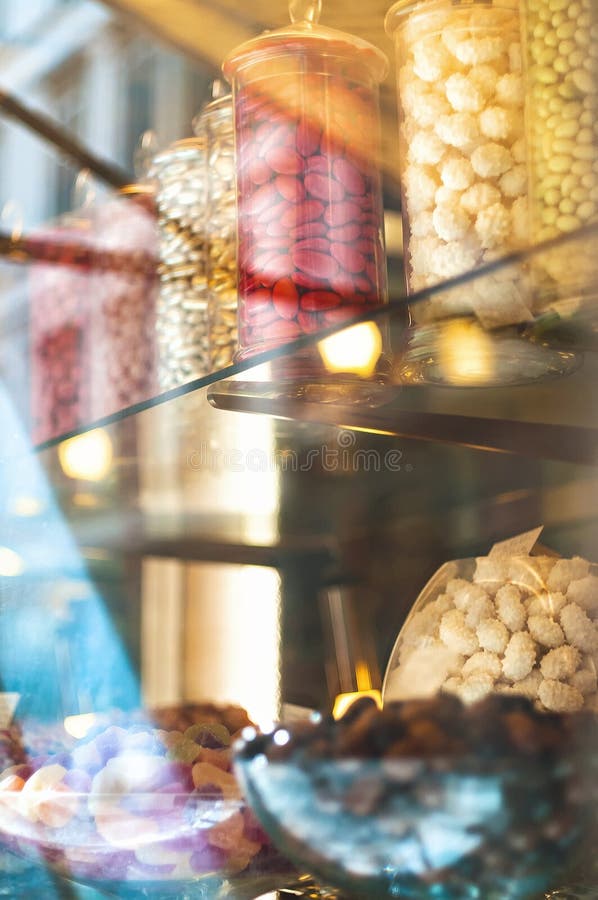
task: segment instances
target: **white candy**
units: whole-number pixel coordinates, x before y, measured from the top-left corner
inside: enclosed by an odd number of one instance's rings
[[[436,206],[454,206],[459,204],[461,195],[459,191],[452,190],[444,185],[441,185],[436,192],[435,201]]]
[[[495,612],[494,604],[489,596],[485,595],[486,596],[474,598],[465,611],[466,625],[472,629],[476,629],[482,621],[494,618]]]
[[[435,165],[439,163],[445,152],[445,146],[441,140],[434,132],[420,131],[412,138],[409,148],[409,156],[411,160],[417,164],[424,164]]]
[[[460,654],[469,655],[473,654],[478,648],[478,642],[477,637],[474,631],[466,626],[464,614],[459,610],[455,609],[445,613],[440,623],[439,634],[440,638],[448,649]]]
[[[576,603],[587,612],[593,615],[598,615],[598,577],[592,575],[588,575],[583,578],[571,581],[567,590],[567,599],[571,602]]]
[[[467,237],[457,242],[450,242],[439,246],[430,260],[430,268],[435,275],[442,279],[454,277],[473,269],[479,260],[481,251],[481,246],[477,240],[471,236]]]
[[[524,196],[516,199],[513,203],[511,211],[513,234],[517,241],[523,243],[527,243],[529,236],[529,213],[528,198]]]
[[[487,674],[495,681],[500,678],[502,671],[501,662],[497,654],[486,651],[480,651],[472,655],[465,663],[462,668],[462,675],[465,677],[477,672],[482,672]]]
[[[433,270],[434,262],[438,258],[438,254],[442,246],[437,238],[431,236],[412,243],[410,247],[410,259],[413,273],[417,275],[427,275]]]
[[[536,660],[536,650],[534,642],[527,632],[520,631],[512,635],[504,655],[503,664],[503,672],[504,676],[508,681],[517,682],[529,675],[533,667]]]
[[[496,87],[496,95],[498,100],[501,104],[523,108],[523,104],[525,99],[525,86],[523,78],[520,74],[508,73],[499,78]]]
[[[500,201],[501,197],[500,191],[493,185],[481,182],[473,185],[461,195],[461,204],[466,211],[472,215],[477,215],[477,213]]]
[[[429,36],[413,45],[414,63],[413,72],[425,82],[439,82],[452,67],[452,61],[449,53],[439,37]]]
[[[550,590],[559,591],[566,594],[569,586],[570,582],[583,578],[589,573],[590,565],[588,561],[580,557],[574,557],[571,559],[561,559],[557,560],[547,580],[547,585]]]
[[[592,653],[598,650],[598,635],[594,625],[583,609],[575,603],[570,603],[562,609],[560,615],[560,621],[568,641],[574,646],[587,653]]]
[[[488,37],[477,38],[461,41],[455,46],[454,53],[461,63],[465,65],[477,65],[491,62],[498,59],[507,50],[504,39],[499,36],[486,36]]]
[[[567,600],[563,594],[559,592],[544,592],[537,595],[532,595],[526,602],[528,616],[548,616],[553,618],[559,614],[563,607],[567,604]]]
[[[432,235],[434,232],[433,215],[430,210],[423,210],[413,216],[410,222],[411,232],[414,237],[421,238]]]
[[[510,631],[517,632],[523,628],[526,620],[526,611],[521,601],[521,595],[517,588],[513,585],[507,584],[500,588],[496,595],[496,606],[499,618]]]
[[[565,645],[549,651],[543,658],[540,664],[540,668],[543,676],[548,679],[565,680],[573,676],[576,671],[579,667],[581,660],[581,656],[578,650],[574,647]]]
[[[479,118],[480,128],[483,135],[495,141],[505,140],[516,130],[516,115],[514,111],[497,106],[490,106],[482,111]]]
[[[496,619],[487,619],[479,624],[476,632],[480,646],[485,650],[498,654],[503,654],[509,640],[509,633],[503,622]]]
[[[485,672],[476,672],[465,679],[458,690],[458,695],[463,702],[468,704],[477,702],[492,692],[494,686],[494,682],[492,676]]]
[[[564,635],[560,625],[548,616],[540,615],[531,615],[528,620],[528,628],[531,635],[540,645],[547,647],[560,647],[564,642]]]
[[[543,677],[539,669],[538,668],[534,668],[529,675],[514,684],[513,689],[516,693],[520,694],[530,699],[535,700],[537,696],[540,684],[542,683]]]
[[[527,169],[525,165],[518,165],[507,171],[501,178],[499,182],[500,188],[504,196],[511,198],[526,196],[528,185]]]
[[[473,579],[475,583],[485,583],[485,589],[489,591],[488,584],[495,584],[496,588],[493,593],[508,580],[508,561],[486,557],[478,557],[476,560],[476,567]]]
[[[472,167],[472,163],[466,158],[455,154],[445,158],[440,168],[440,176],[443,184],[451,190],[462,191],[470,187],[474,180],[474,171]]]
[[[469,79],[466,76],[459,73],[455,73],[447,79],[445,84],[446,96],[452,108],[458,112],[479,112],[482,108],[484,104],[484,97],[481,90]]]
[[[489,142],[476,148],[473,152],[471,158],[471,165],[476,173],[483,179],[497,177],[513,166],[513,159],[509,150],[501,145],[494,142]]]
[[[511,216],[508,210],[500,203],[496,203],[478,212],[475,224],[475,230],[481,244],[484,249],[488,249],[503,245],[509,235],[511,224]]]
[[[410,215],[433,206],[435,196],[439,183],[422,167],[412,164],[407,167],[405,174],[405,186],[407,197],[407,203]]]
[[[575,712],[581,709],[584,704],[584,699],[582,693],[574,687],[563,683],[557,680],[545,679],[540,686],[538,693],[539,698],[542,703],[548,710],[556,712]]]
[[[466,235],[470,224],[470,219],[466,212],[462,210],[457,206],[442,205],[444,206],[437,206],[433,213],[433,222],[436,233],[442,240],[447,241],[460,240]]]
[[[466,149],[472,147],[480,139],[480,129],[475,115],[465,112],[441,116],[437,121],[435,127],[436,133],[441,140],[448,145],[460,149]]]
[[[579,669],[571,678],[570,681],[571,685],[581,692],[585,697],[596,693],[598,689],[598,684],[596,672],[593,669]]]
[[[469,77],[472,82],[480,91],[485,98],[490,98],[495,92],[499,75],[494,67],[487,65],[479,65],[473,67],[469,73]]]

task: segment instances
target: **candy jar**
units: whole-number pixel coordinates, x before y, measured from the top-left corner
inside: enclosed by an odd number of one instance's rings
[[[380,128],[378,86],[387,73],[387,59],[379,49],[351,35],[317,25],[321,3],[291,2],[292,25],[261,35],[235,49],[224,62],[223,71],[233,88],[237,157],[239,307],[239,360],[344,321],[387,301],[387,288],[379,152]]]
[[[155,319],[158,288],[156,268],[158,245],[154,191],[151,186],[141,183],[123,187],[117,196],[98,207],[96,214],[96,233],[93,320],[93,352],[91,358],[91,400],[92,418],[100,418],[147,399],[155,393],[156,362],[155,335]]]
[[[398,0],[386,15],[386,31],[394,38],[398,62],[399,140],[399,163],[402,183],[407,287],[410,294],[469,271],[525,244],[528,237],[528,175],[524,121],[524,89],[518,0],[481,3],[469,0],[456,4],[446,0]],[[413,304],[412,315],[416,322],[427,322],[455,315],[475,316],[485,329],[527,321],[532,317],[531,302],[518,271],[496,283],[484,279],[478,287],[473,281],[459,291],[438,293],[424,304]]]
[[[596,51],[596,38],[598,34],[598,6],[594,0],[566,3],[555,0],[526,0],[523,4],[525,25],[532,192],[531,221],[533,242],[557,238],[593,221],[598,217],[598,55]],[[586,238],[543,255],[535,269],[537,291],[548,297],[560,297],[583,292],[598,276],[596,242]]]
[[[206,226],[205,217],[207,190],[206,137],[204,132],[195,137],[177,141],[155,158],[151,173],[157,184],[156,197],[160,238],[159,265],[160,286],[156,317],[156,332],[158,352],[158,383],[162,390],[171,389],[209,372]]]
[[[232,99],[221,81],[215,81],[212,89],[213,101],[205,106],[197,125],[198,134],[204,133],[207,141],[207,158],[209,169],[207,190],[206,231],[208,267],[207,274],[208,288],[209,338],[211,368],[217,370],[231,364],[237,345],[237,290],[235,153]]]
[[[32,264],[29,277],[29,332],[31,367],[31,403],[32,437],[35,442],[43,442],[76,429],[89,422],[91,413],[90,395],[91,317],[93,302],[92,269],[94,254],[94,217],[91,209],[92,193],[87,189],[86,198],[77,211],[40,230],[34,237],[43,259]],[[79,195],[86,180],[79,176],[75,190]]]

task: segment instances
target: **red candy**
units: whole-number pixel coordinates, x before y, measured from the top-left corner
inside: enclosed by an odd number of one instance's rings
[[[246,354],[355,317],[370,303],[384,301],[386,287],[381,234],[383,225],[379,175],[372,165],[374,142],[362,134],[368,117],[365,110],[375,105],[375,94],[365,87],[359,89],[341,78],[307,73],[294,82],[266,78],[239,88],[236,95],[236,117],[241,165],[238,172],[239,219],[239,296],[241,351]],[[261,99],[256,104],[256,88]],[[351,147],[351,158],[344,154]]]

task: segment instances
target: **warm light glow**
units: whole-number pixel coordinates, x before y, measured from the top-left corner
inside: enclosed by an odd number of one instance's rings
[[[396,432],[388,431],[377,429],[360,426],[341,424],[343,425],[337,425],[339,429],[365,433],[369,434],[373,434],[387,436],[396,436]]]
[[[473,385],[487,382],[494,375],[494,351],[490,337],[477,323],[467,320],[457,320],[446,323],[441,327],[438,337],[439,360],[446,381],[453,384],[464,385]]]
[[[349,327],[338,333],[325,338],[317,344],[325,366],[331,372],[352,372],[367,377],[373,373],[382,351],[383,343],[379,328],[374,322],[364,322]]]
[[[64,728],[68,734],[77,739],[83,739],[96,723],[96,715],[92,713],[84,714],[69,716],[64,719]]]
[[[380,691],[371,689],[372,690],[366,690],[341,694],[336,697],[333,709],[333,716],[335,720],[340,719],[347,711],[354,702],[359,699],[365,697],[369,697],[375,701],[379,709],[382,709],[382,703]]]
[[[38,516],[43,510],[43,505],[41,501],[34,497],[23,496],[15,498],[12,504],[12,513],[17,516],[28,518]]]
[[[5,577],[14,577],[22,575],[25,570],[24,562],[20,555],[8,547],[0,546],[0,576]]]
[[[97,429],[65,441],[59,446],[58,453],[60,464],[66,476],[71,478],[92,481],[100,481],[108,474],[113,460],[113,454],[112,443],[108,434],[102,429]]]

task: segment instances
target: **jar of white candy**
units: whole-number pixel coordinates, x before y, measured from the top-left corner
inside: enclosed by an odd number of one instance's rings
[[[597,675],[598,653],[598,567],[579,557],[564,559],[556,557],[500,554],[449,562],[440,568],[423,589],[400,632],[389,660],[383,690],[384,701],[428,696],[440,691],[452,692],[469,704],[493,692],[524,695],[544,710],[563,712],[587,709],[598,711]]]
[[[525,244],[528,239],[528,171],[524,119],[525,86],[523,77],[519,4],[516,0],[452,2],[448,0],[400,0],[387,12],[386,30],[395,40],[398,64],[398,90],[400,130],[399,159],[403,191],[405,256],[408,290],[413,293],[472,270]],[[415,322],[428,322],[456,315],[474,316],[485,329],[527,322],[534,316],[526,283],[519,269],[465,284],[459,291],[446,291],[412,307]]]
[[[524,0],[525,22],[532,194],[531,219],[532,237],[535,242],[552,239],[571,232],[598,219],[598,5],[595,0]],[[583,292],[598,276],[596,249],[587,238],[542,256],[535,268],[538,289],[545,295],[565,296],[570,292]]]

